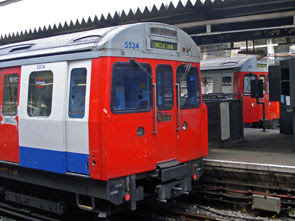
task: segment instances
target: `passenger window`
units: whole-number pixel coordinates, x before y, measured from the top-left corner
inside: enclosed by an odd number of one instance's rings
[[[3,89],[2,111],[2,115],[5,116],[13,116],[17,115],[18,95],[19,75],[17,74],[8,74],[4,76]]]
[[[151,72],[151,68],[149,64],[133,62],[126,63],[117,63],[113,66],[112,83],[111,104],[111,108],[114,113],[149,111],[152,106],[152,91]]]
[[[173,87],[174,89],[173,78],[173,70],[171,66],[169,65],[158,65],[156,69],[156,73],[157,93],[157,105],[160,111],[161,110],[169,110],[173,108],[174,102]]]
[[[72,69],[71,74],[70,87],[69,106],[69,110],[68,114],[70,118],[83,118],[85,114],[85,105],[86,85],[87,72],[86,68],[74,68],[76,69]]]
[[[213,78],[211,77],[205,77],[203,78],[202,79],[202,93],[205,94],[213,93]]]
[[[243,89],[244,95],[249,96],[251,93],[251,80],[256,80],[257,78],[257,76],[252,74],[246,74],[248,75],[244,75],[244,80],[243,84],[244,88]]]
[[[177,83],[179,83],[180,87],[180,107],[183,108],[188,108],[199,107],[200,105],[200,98],[199,77],[199,72],[197,68],[190,65],[186,66],[182,65],[177,68]]]
[[[230,76],[224,76],[226,77],[222,77],[222,93],[232,93],[232,77]]]
[[[265,75],[260,75],[259,77],[260,78],[258,79],[263,81],[263,94],[265,94]]]
[[[33,72],[30,74],[29,81],[29,88],[28,97],[27,112],[30,117],[46,117],[50,116],[51,112],[52,104],[53,79],[53,73],[50,71],[41,71],[39,72]]]

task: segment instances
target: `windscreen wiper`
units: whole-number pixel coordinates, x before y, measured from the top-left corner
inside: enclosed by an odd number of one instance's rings
[[[148,74],[149,77],[152,78],[152,74],[145,69],[142,65],[142,64],[137,61],[134,59],[130,59],[130,63],[135,64],[142,70],[147,74]]]

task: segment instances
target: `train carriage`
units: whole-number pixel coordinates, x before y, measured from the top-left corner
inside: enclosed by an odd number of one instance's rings
[[[262,104],[257,104],[256,99],[250,97],[251,88],[250,81],[257,79],[263,80],[263,98],[259,100],[265,103],[265,117],[275,128],[278,124],[279,114],[279,102],[270,102],[269,98],[268,69],[267,63],[257,60],[255,56],[242,56],[240,57],[226,58],[210,59],[201,61],[202,83],[203,94],[214,93],[221,93],[238,94],[243,97],[243,120],[244,124],[253,125],[260,125],[263,118],[263,113]]]
[[[129,205],[132,210],[136,209],[137,202],[152,196],[163,201],[192,190],[193,181],[198,180],[203,171],[202,160],[208,154],[207,127],[207,112],[206,105],[202,103],[199,58],[199,50],[191,38],[180,29],[167,25],[155,23],[139,23],[63,35],[13,44],[0,47],[0,65],[1,75],[0,100],[1,104],[0,125],[0,153],[1,167],[0,178],[33,185],[36,190],[42,187],[70,194],[75,197],[77,206],[82,209],[98,212],[102,211],[100,202],[108,202],[102,205]],[[22,189],[13,192],[13,196],[22,193],[31,207],[46,208],[39,200],[37,204],[34,197]],[[63,199],[55,199],[46,203],[60,212],[59,204],[53,203]],[[9,190],[7,199],[13,199]]]

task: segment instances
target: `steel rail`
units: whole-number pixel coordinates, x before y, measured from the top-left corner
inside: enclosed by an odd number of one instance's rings
[[[212,220],[216,221],[217,219],[214,217],[203,215],[195,213],[193,213],[178,211],[169,210],[165,209],[167,210],[157,210],[157,213],[164,215],[168,217],[178,217],[183,221],[188,221],[205,220]]]
[[[23,209],[16,208],[8,204],[2,203],[0,203],[0,212],[7,215],[22,219],[22,220],[31,221],[61,221],[61,220],[50,217],[35,213],[30,212]]]

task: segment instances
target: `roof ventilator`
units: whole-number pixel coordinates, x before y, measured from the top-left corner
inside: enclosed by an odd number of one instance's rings
[[[9,53],[18,52],[19,51],[26,50],[30,48],[36,44],[24,44],[26,45],[21,45],[13,46],[12,50],[11,48],[9,52]]]

